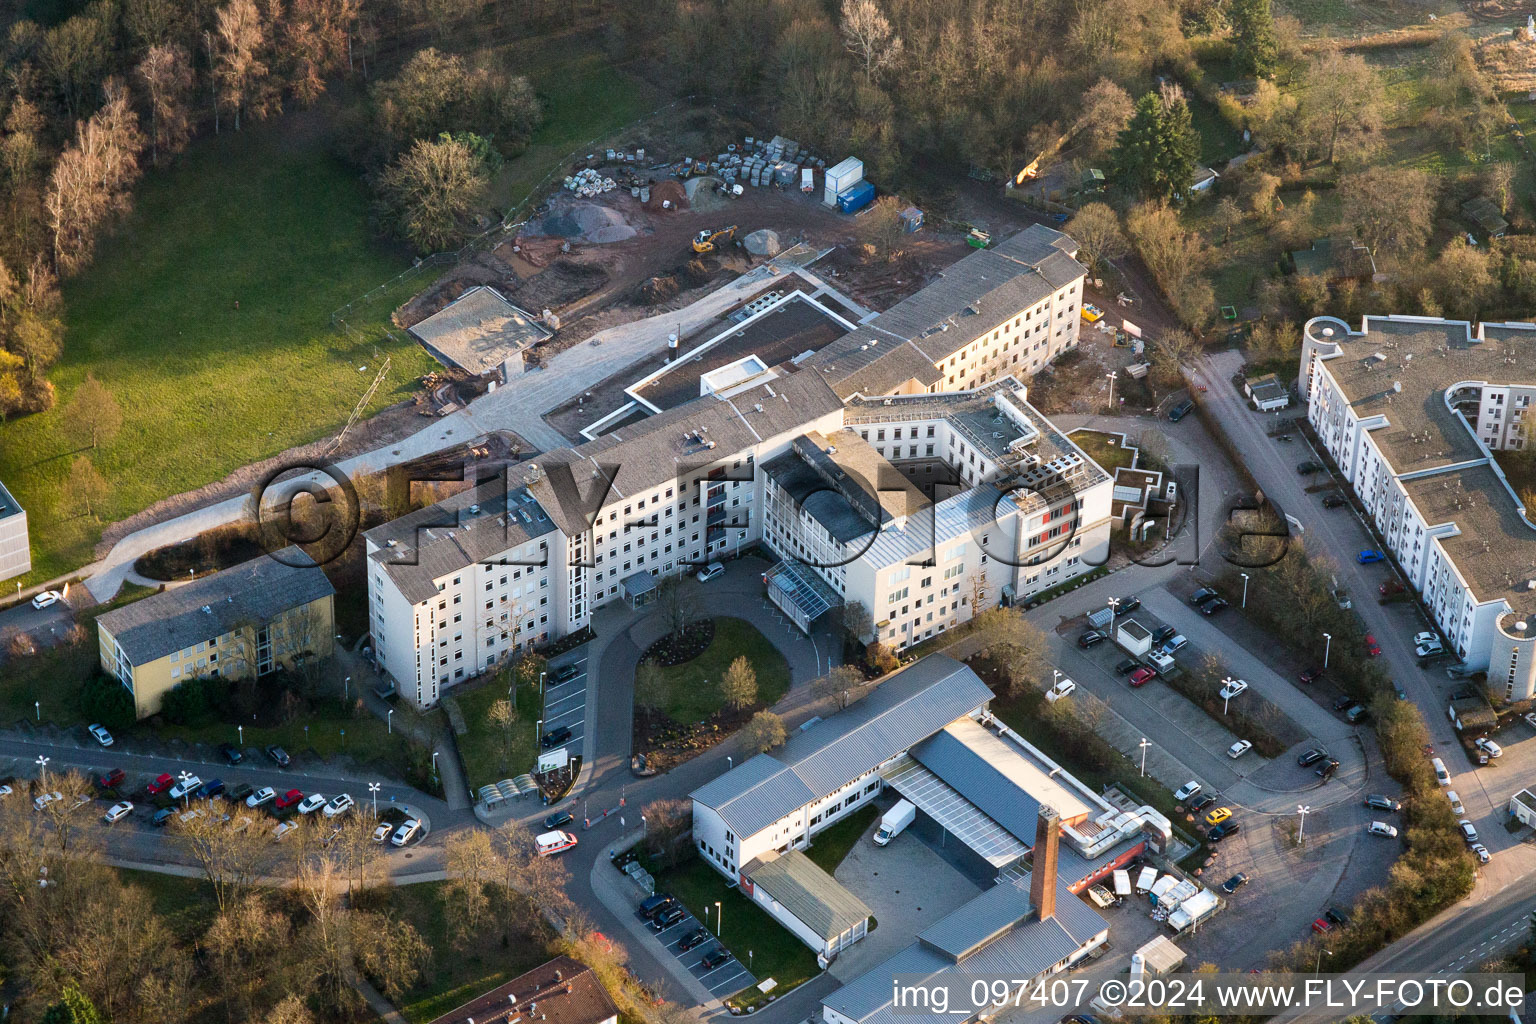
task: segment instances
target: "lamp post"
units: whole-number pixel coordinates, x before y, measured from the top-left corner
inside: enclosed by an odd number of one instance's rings
[[[344,704],[350,700],[349,692],[350,682],[350,675],[344,677]]]
[[[648,825],[646,817],[643,813],[640,817],[642,824],[642,835],[648,835]]]
[[[720,901],[715,901],[714,905],[716,912],[716,930],[717,938],[720,937],[723,929],[723,908]]]
[[[39,755],[36,762],[40,768],[40,774],[42,783],[46,786],[46,766],[51,759],[47,756]]]
[[[1224,706],[1223,715],[1227,716],[1230,697],[1230,688],[1234,681],[1232,677],[1228,676],[1222,680],[1223,686],[1223,694]]]
[[[1113,627],[1116,615],[1117,615],[1118,607],[1121,602],[1119,598],[1112,597],[1108,599],[1107,603],[1111,611],[1111,629],[1113,632]]]
[[[237,732],[240,744],[243,748],[243,725],[237,725]]]
[[[1114,401],[1114,386],[1117,376],[1117,372],[1111,372],[1106,374],[1109,381],[1109,405],[1110,413],[1113,414],[1115,410]]]
[[[733,757],[727,754],[728,767],[728,771],[733,769]]]
[[[1298,834],[1297,845],[1302,845],[1304,838],[1304,828],[1305,816],[1310,812],[1311,808],[1306,805],[1298,805],[1298,812],[1300,819]]]
[[[40,700],[34,702],[37,721],[41,722],[40,721]]]
[[[544,692],[545,678],[546,672],[541,670],[540,675],[540,694],[542,695]]]
[[[440,752],[435,750],[432,753],[432,772],[435,779],[437,775],[436,768],[437,759]]]
[[[1240,573],[1243,580],[1243,586],[1241,606],[1244,610],[1246,607],[1246,600],[1249,578],[1250,578],[1248,573]]]
[[[1321,957],[1326,953],[1329,957],[1333,956],[1332,951],[1320,948],[1315,967],[1314,974],[1316,974],[1320,972]]]
[[[376,782],[369,782],[368,788],[372,798],[373,808],[373,816],[377,821],[377,796],[380,789],[380,784]]]
[[[1325,654],[1323,664],[1323,668],[1326,669],[1328,664],[1329,656],[1331,649],[1331,634],[1324,632],[1323,635],[1325,639]]]
[[[1139,745],[1141,749],[1141,768],[1140,775],[1145,778],[1146,770],[1145,772],[1146,750],[1150,743],[1144,736],[1140,741]]]
[[[540,739],[542,731],[542,719],[538,719],[536,724],[535,737],[536,744]]]
[[[395,709],[391,708],[388,709],[386,721],[387,723],[387,734],[392,735],[392,716]]]
[[[191,773],[186,770],[182,770],[178,775],[178,779],[184,791],[183,793],[184,807],[189,803],[190,791],[187,787],[187,784],[192,777]]]

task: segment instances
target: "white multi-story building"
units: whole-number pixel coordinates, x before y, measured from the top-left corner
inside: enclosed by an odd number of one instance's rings
[[[1301,384],[1312,426],[1365,507],[1388,548],[1433,615],[1447,643],[1471,670],[1486,670],[1492,695],[1512,701],[1536,697],[1536,523],[1491,453],[1524,447],[1530,436],[1525,422],[1536,390],[1536,323],[1479,324],[1424,317],[1365,317],[1358,332],[1335,318],[1320,317],[1306,323],[1301,364]]]
[[[786,275],[781,295],[749,302],[737,332],[719,336],[628,390],[639,415],[583,444],[510,466],[499,479],[368,532],[370,616],[379,665],[411,703],[432,707],[447,689],[523,649],[586,627],[594,608],[619,598],[642,599],[657,578],[684,572],[765,541],[808,595],[808,607],[786,606],[804,625],[837,602],[859,600],[872,610],[882,640],[900,648],[969,618],[976,605],[1026,597],[1102,562],[1109,536],[1110,477],[1033,410],[1013,374],[1031,372],[1077,343],[1083,269],[1067,236],[1038,226],[959,261],[930,286],[849,333],[851,306],[805,274]],[[807,499],[763,469],[771,461],[787,472],[838,472],[837,445],[874,486],[842,486],[845,517],[814,497],[809,510],[791,508]],[[873,513],[884,476],[900,482],[904,505],[897,515]],[[869,550],[855,560],[828,557],[855,542]]]

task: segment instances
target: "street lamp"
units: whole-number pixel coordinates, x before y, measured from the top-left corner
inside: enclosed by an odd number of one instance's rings
[[[541,736],[543,719],[538,719],[536,724],[535,737],[536,744],[538,743]]]
[[[642,829],[643,835],[648,835],[648,825],[646,817],[643,813],[640,817],[642,824]]]
[[[41,780],[46,787],[46,766],[51,759],[47,756],[39,755],[36,761],[40,768]]]
[[[1320,973],[1321,956],[1326,953],[1331,958],[1333,955],[1332,951],[1320,948],[1315,967],[1314,974]]]
[[[1117,376],[1117,372],[1111,372],[1106,374],[1109,381],[1109,405],[1110,413],[1112,416],[1115,410],[1114,401],[1114,386]]]
[[[1224,707],[1223,714],[1227,716],[1230,699],[1230,688],[1235,680],[1229,676],[1222,679],[1223,687],[1223,693]]]
[[[1331,651],[1331,634],[1324,632],[1323,635],[1325,639],[1325,655],[1323,664],[1323,668],[1326,669],[1328,664],[1330,649]]]
[[[373,816],[377,821],[377,795],[381,787],[379,783],[375,782],[370,782],[367,786],[372,797],[373,805]]]
[[[434,778],[437,776],[436,768],[436,764],[439,752],[435,750],[432,753],[432,770]]]
[[[349,693],[350,675],[344,677],[344,703],[350,701]]]
[[[713,903],[716,910],[716,927],[717,939],[721,935],[723,927],[723,909],[720,900]]]
[[[1243,586],[1241,608],[1246,609],[1246,598],[1249,578],[1250,578],[1248,573],[1240,573],[1243,580]]]
[[[1150,743],[1144,736],[1140,741],[1139,745],[1141,749],[1141,776],[1145,778],[1146,770],[1145,772],[1146,750]]]
[[[34,702],[35,706],[35,710],[37,719],[40,723],[40,700]]]
[[[733,769],[733,757],[727,754],[728,767],[728,771]]]
[[[1113,626],[1118,609],[1118,607],[1121,602],[1119,598],[1112,597],[1108,599],[1107,603],[1111,611],[1111,628]]]
[[[546,672],[541,669],[540,676],[540,694],[542,695],[544,692],[545,678]]]
[[[387,714],[387,733],[392,735],[392,716],[394,712],[395,708],[389,708]]]
[[[184,791],[183,793],[184,807],[189,803],[190,795],[190,790],[186,785],[192,777],[190,772],[186,770],[182,770],[178,775],[178,779]]]
[[[1305,817],[1312,809],[1306,805],[1298,805],[1298,813],[1300,817],[1300,822],[1298,830],[1298,834],[1297,845],[1301,845],[1304,840],[1304,827]]]

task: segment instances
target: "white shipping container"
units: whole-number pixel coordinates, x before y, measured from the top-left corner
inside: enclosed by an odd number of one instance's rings
[[[863,163],[858,158],[850,157],[826,171],[824,177],[824,205],[836,206],[838,195],[857,184],[863,180]]]

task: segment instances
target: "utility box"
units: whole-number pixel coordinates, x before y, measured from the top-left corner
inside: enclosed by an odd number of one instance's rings
[[[824,204],[830,207],[837,206],[840,195],[863,181],[863,162],[857,158],[850,157],[827,170],[824,175]]]
[[[1150,650],[1152,641],[1151,632],[1135,620],[1127,618],[1120,621],[1117,625],[1114,638],[1117,644],[1133,656],[1139,657],[1146,654]]]
[[[837,195],[837,207],[843,214],[853,213],[869,205],[875,197],[875,189],[871,182],[862,181]]]
[[[923,225],[924,215],[922,211],[914,206],[909,206],[902,211],[900,215],[903,230],[910,233],[920,230]]]

